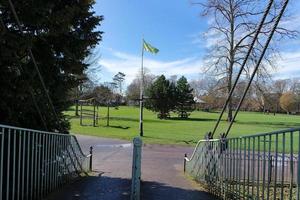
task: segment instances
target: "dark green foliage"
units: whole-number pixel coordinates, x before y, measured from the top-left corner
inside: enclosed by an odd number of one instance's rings
[[[176,94],[176,90],[175,85],[168,80],[166,79],[164,75],[161,75],[160,77],[156,79],[146,92],[146,94],[149,99],[146,101],[145,106],[146,108],[158,113],[158,117],[162,119],[169,117],[169,112],[175,108],[175,103],[174,99]]]
[[[188,114],[194,110],[193,104],[196,102],[194,102],[194,98],[192,92],[193,90],[188,83],[187,79],[183,76],[177,81],[176,88],[176,104],[175,109],[179,116],[179,117],[184,118],[186,118],[190,115]]]
[[[174,111],[178,113],[179,117],[183,118],[187,118],[194,109],[193,105],[194,103],[192,91],[193,91],[188,83],[186,78],[183,76],[177,81],[176,85],[172,82],[166,79],[164,75],[161,75],[157,80],[153,82],[151,86],[146,91],[147,100],[145,104],[146,108],[158,113],[158,117],[164,119],[169,117],[169,112]]]
[[[89,55],[91,50],[101,39],[101,32],[95,30],[103,18],[96,15],[91,9],[94,2],[89,0],[70,0],[66,1],[56,0],[34,0],[30,1],[26,0],[14,0],[13,2],[23,28],[23,35],[20,31],[9,7],[8,1],[1,1],[0,6],[0,67],[1,71],[0,76],[0,123],[30,128],[65,131],[69,128],[69,124],[66,120],[62,112],[68,108],[72,102],[67,100],[67,95],[71,88],[77,87],[80,81],[77,77],[80,77],[88,66],[84,63],[84,59]],[[30,46],[34,55],[59,118],[58,121],[50,108],[43,89],[27,50]],[[37,105],[33,104],[35,99]]]

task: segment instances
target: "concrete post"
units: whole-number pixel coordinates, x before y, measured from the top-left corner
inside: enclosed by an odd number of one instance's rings
[[[133,152],[132,171],[132,180],[131,191],[131,195],[130,200],[140,200],[140,189],[141,171],[141,157],[142,145],[142,141],[139,137],[135,137],[133,141],[134,146],[133,148]]]

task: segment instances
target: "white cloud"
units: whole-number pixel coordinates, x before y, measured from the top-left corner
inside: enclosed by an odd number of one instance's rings
[[[206,47],[204,48],[208,48],[207,49],[212,47],[223,41],[223,39],[222,35],[218,33],[218,32],[214,30],[209,30],[211,31],[203,32],[201,30],[201,32],[194,34],[189,35],[188,37],[191,38],[191,43],[201,48]]]
[[[169,61],[162,61],[146,58],[144,60],[144,67],[149,68],[150,72],[156,75],[163,74],[167,76],[176,75],[181,75],[190,76],[195,74],[199,74],[201,71],[202,63],[202,59],[194,57],[191,57],[177,60]],[[136,76],[141,66],[141,57],[139,56],[117,51],[111,51],[112,58],[108,59],[103,58],[99,60],[99,64],[106,70],[111,73],[114,74],[120,71],[126,73],[126,84],[130,83]]]
[[[300,50],[293,52],[285,52],[281,53],[281,58],[278,62],[278,68],[276,72],[274,74],[276,79],[277,78],[286,78],[299,77],[300,75]]]
[[[203,66],[203,62],[201,58],[191,57],[170,61],[161,61],[153,59],[144,58],[144,67],[150,69],[150,72],[156,75],[163,74],[167,76],[176,75],[184,75],[188,77],[194,76],[200,73]],[[126,73],[126,84],[129,84],[136,76],[141,66],[141,57],[139,56],[117,51],[111,51],[113,57],[109,59],[104,58],[99,60],[99,64],[106,70],[114,75],[120,71]],[[273,74],[275,78],[285,78],[300,77],[300,50],[293,52],[281,52],[281,59],[278,60],[277,64],[278,68]]]
[[[284,19],[285,20],[280,22],[280,26],[286,28],[290,30],[299,30],[300,28],[300,22],[299,24],[300,18],[300,14],[295,14],[291,16]]]

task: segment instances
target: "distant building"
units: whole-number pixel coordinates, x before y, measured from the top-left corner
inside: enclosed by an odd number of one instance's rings
[[[207,103],[203,100],[198,97],[194,97],[194,100],[195,104],[194,105],[196,110],[202,110],[207,109]]]

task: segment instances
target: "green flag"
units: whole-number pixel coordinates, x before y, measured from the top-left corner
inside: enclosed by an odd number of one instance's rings
[[[143,46],[144,50],[146,50],[147,51],[155,54],[159,52],[159,49],[156,48],[152,46],[144,40],[143,41]]]

